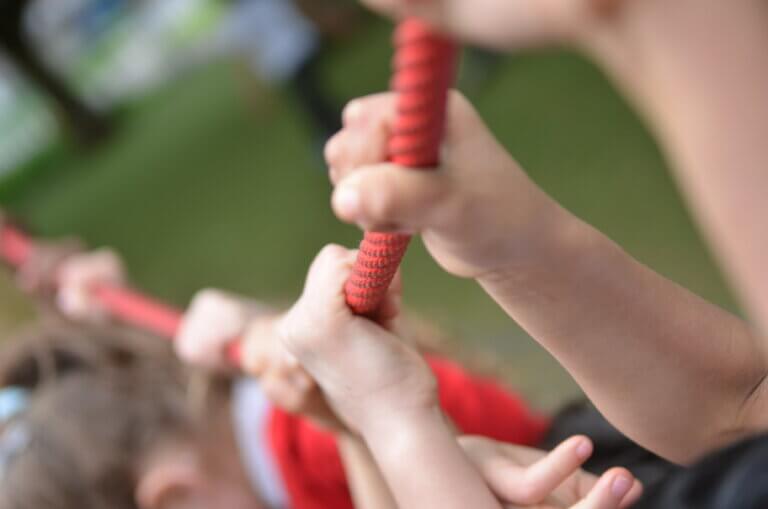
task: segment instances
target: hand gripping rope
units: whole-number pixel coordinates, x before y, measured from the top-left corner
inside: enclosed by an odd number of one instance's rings
[[[434,33],[429,27],[419,20],[410,19],[401,22],[396,31],[393,88],[398,94],[396,119],[388,150],[390,161],[399,165],[420,169],[434,168],[438,164],[440,146],[444,134],[448,91],[454,80],[456,65],[456,47],[452,42]],[[371,232],[367,232],[360,245],[359,252],[352,274],[345,287],[347,303],[355,314],[374,317],[379,308],[396,273],[410,241],[410,235]]]
[[[437,165],[439,148],[444,129],[447,92],[452,83],[455,70],[455,47],[447,40],[433,34],[427,26],[417,20],[406,20],[397,28],[395,40],[397,50],[394,61],[395,73],[393,88],[399,93],[397,117],[393,134],[389,146],[390,160],[401,165],[416,168],[429,168]],[[365,235],[353,273],[345,288],[348,305],[357,314],[373,316],[381,303],[404,254],[410,238],[406,235],[369,232]],[[100,303],[115,318],[138,328],[168,339],[174,339],[181,323],[182,312],[166,304],[124,287],[98,286],[93,291]],[[5,226],[0,233],[0,257],[14,267],[20,266],[32,255],[35,248],[33,241],[22,232],[10,226]],[[233,366],[240,366],[242,359],[240,341],[233,341],[225,354]]]
[[[183,313],[179,310],[162,302],[127,288],[119,286],[104,285],[95,287],[91,289],[101,305],[115,318],[129,325],[167,339],[171,340],[176,337],[181,323]],[[33,241],[25,234],[14,227],[5,225],[0,233],[0,257],[13,267],[19,267],[31,257],[35,248]],[[226,357],[234,366],[239,366],[241,361],[241,351],[239,342],[233,340],[226,352]]]

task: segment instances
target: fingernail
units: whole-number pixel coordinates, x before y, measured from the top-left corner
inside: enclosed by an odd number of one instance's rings
[[[348,219],[354,219],[359,209],[360,199],[358,192],[352,189],[346,188],[339,188],[334,195],[333,199],[334,203],[334,207],[339,215],[343,216]]]
[[[633,481],[626,476],[620,475],[613,482],[611,488],[612,494],[617,498],[622,498],[628,493],[632,486]]]
[[[593,448],[591,442],[588,440],[581,440],[579,444],[576,449],[576,453],[580,460],[586,460],[592,453]]]
[[[358,121],[362,118],[363,109],[361,101],[351,101],[347,106],[344,111],[344,119],[346,123],[354,123]]]

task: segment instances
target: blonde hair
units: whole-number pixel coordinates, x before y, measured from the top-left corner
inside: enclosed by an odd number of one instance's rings
[[[134,497],[139,461],[163,440],[187,437],[194,440],[207,425],[199,404],[190,400],[188,388],[193,375],[179,364],[166,344],[154,338],[148,338],[112,327],[86,328],[57,321],[41,326],[8,343],[0,352],[0,386],[27,390],[30,396],[28,405],[13,421],[13,430],[22,430],[25,440],[12,445],[20,449],[3,458],[0,481],[0,509],[137,509]],[[228,392],[228,381],[221,380],[210,394],[223,398]],[[0,443],[6,440],[7,430],[0,432]]]

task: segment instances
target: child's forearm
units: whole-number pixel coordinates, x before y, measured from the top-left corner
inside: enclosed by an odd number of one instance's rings
[[[347,433],[342,433],[337,436],[337,443],[352,497],[356,509],[397,509],[397,505],[370,451],[361,437]]]
[[[428,411],[419,411],[404,417],[388,417],[375,423],[362,432],[367,444],[393,493],[400,509],[465,509],[469,507],[480,509],[490,508],[497,509],[501,507],[475,468],[464,454],[448,424],[437,407]]]
[[[746,306],[764,333],[768,331],[768,272],[765,268],[765,254],[768,250],[767,218],[761,210],[768,184],[768,145],[766,141],[768,126],[768,4],[758,0],[681,0],[673,2],[633,2],[629,5],[632,30],[625,30],[623,37],[631,42],[635,58],[612,58],[608,41],[595,41],[597,54],[602,56],[610,73],[626,86],[658,135],[686,194],[717,254],[732,278]]]
[[[541,253],[534,265],[487,277],[480,282],[508,313],[562,363],[600,409],[618,428],[641,444],[672,460],[686,462],[753,425],[752,418],[767,412],[748,413],[749,395],[767,371],[757,340],[743,321],[696,296],[638,263],[607,238],[575,218],[569,216],[548,253]]]

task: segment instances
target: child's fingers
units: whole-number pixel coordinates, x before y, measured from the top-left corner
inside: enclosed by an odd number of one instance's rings
[[[275,325],[280,316],[277,315],[257,318],[251,322],[242,338],[242,352],[241,367],[246,374],[256,377],[260,377],[272,364],[277,351],[285,351],[279,344],[279,338],[275,332]]]
[[[462,440],[462,444],[470,457],[481,472],[494,493],[506,502],[515,504],[530,505],[542,502],[563,482],[578,471],[581,466],[591,454],[593,449],[592,443],[587,437],[577,436],[566,440],[551,452],[535,460],[542,453],[517,448],[506,450],[502,444],[479,439]]]
[[[414,171],[391,164],[381,164],[362,168],[341,181],[333,192],[332,205],[335,213],[341,220],[356,224],[364,229],[374,231],[394,231],[412,233],[419,231],[424,225],[430,224],[430,218],[440,215],[440,206],[449,194],[450,182],[441,172]]]
[[[396,111],[395,107],[397,94],[392,92],[382,92],[351,100],[345,107],[342,115],[345,128],[354,128],[373,123],[382,123],[386,125],[392,125],[396,117]]]
[[[389,132],[385,125],[380,124],[358,129],[344,129],[331,138],[326,146],[326,160],[329,167],[329,176],[333,185],[335,185],[359,167],[384,162],[387,158],[387,141],[389,137]]]
[[[339,300],[343,301],[343,287],[349,276],[356,256],[357,251],[348,249],[334,244],[329,244],[322,249],[311,264],[305,284],[302,300],[312,301],[314,306],[324,306],[331,303],[338,304]]]
[[[59,241],[38,243],[30,255],[18,269],[16,276],[20,287],[25,291],[30,292],[46,293],[55,289],[58,284],[57,273],[63,264],[72,259],[80,257],[84,251],[81,243],[73,238]]]
[[[519,483],[516,487],[521,493],[534,499],[519,501],[530,503],[542,500],[566,479],[578,471],[583,464],[591,455],[593,451],[593,444],[586,436],[575,436],[563,442],[541,459],[527,468],[524,476],[519,478]]]
[[[602,475],[598,481],[583,500],[576,504],[572,509],[619,509],[625,506],[625,500],[632,496],[639,497],[640,484],[635,479],[633,475],[623,468],[616,468],[610,470]],[[636,495],[629,495],[634,491]]]
[[[313,356],[321,350],[334,346],[341,336],[341,328],[353,317],[345,301],[344,286],[351,273],[357,251],[331,244],[323,248],[311,264],[301,298],[276,324],[275,331],[285,348],[300,359],[306,355]]]
[[[361,166],[384,162],[387,158],[387,145],[395,112],[395,96],[391,93],[384,93],[353,100],[347,106],[344,111],[345,128],[337,134],[327,143],[325,151],[326,160],[330,169],[331,180],[335,184],[356,168]]]
[[[628,508],[632,506],[639,500],[642,495],[644,490],[643,485],[639,480],[635,479],[633,482],[632,487],[627,495],[626,495],[619,506],[623,509]]]
[[[343,425],[328,404],[319,388],[311,377],[302,369],[296,369],[284,367],[279,369],[271,370],[260,380],[261,387],[268,399],[275,405],[287,412],[294,414],[299,414],[325,429],[332,430],[338,430],[343,429]]]
[[[240,300],[223,292],[208,289],[199,292],[194,298],[188,310],[183,317],[174,345],[176,351],[180,358],[186,362],[199,366],[211,368],[221,367],[225,364],[224,353],[225,349],[229,342],[241,335],[247,325],[249,317],[246,309]]]
[[[56,278],[58,286],[57,303],[64,314],[75,319],[101,319],[104,315],[104,311],[93,296],[93,288],[100,285],[122,285],[126,276],[121,260],[115,252],[106,249],[84,254],[75,255],[64,261],[57,271]]]
[[[284,376],[274,371],[270,371],[264,376],[260,380],[261,387],[267,397],[273,404],[290,413],[301,413],[306,405],[309,390],[295,384]]]

